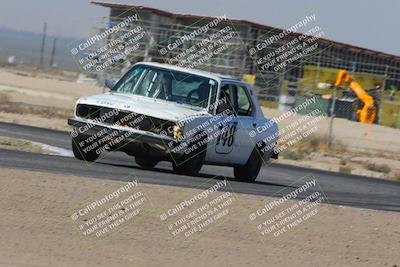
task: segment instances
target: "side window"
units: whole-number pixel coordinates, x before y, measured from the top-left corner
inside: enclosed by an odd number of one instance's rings
[[[232,99],[233,95],[232,94],[232,85],[227,85],[229,84],[225,85],[221,88],[219,97],[218,101],[217,114],[225,113],[223,114],[228,115],[235,113],[234,112],[234,107]]]
[[[253,108],[251,104],[251,100],[249,98],[247,93],[247,89],[241,86],[238,86],[237,93],[237,114],[243,116],[252,116],[253,112]]]

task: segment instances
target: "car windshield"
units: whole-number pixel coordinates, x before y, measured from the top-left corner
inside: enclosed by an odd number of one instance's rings
[[[120,93],[138,95],[184,104],[202,108],[206,108],[210,105],[212,96],[216,93],[217,83],[215,80],[187,73],[169,70],[143,65],[138,65],[133,68],[121,78],[121,80],[114,86],[113,91]]]

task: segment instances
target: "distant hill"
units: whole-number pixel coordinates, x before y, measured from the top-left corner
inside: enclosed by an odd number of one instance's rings
[[[0,61],[6,61],[11,56],[15,56],[15,63],[24,63],[28,64],[39,65],[40,61],[40,53],[42,38],[42,34],[13,30],[4,28],[0,28]],[[71,43],[76,43],[79,39],[61,37],[57,37],[56,51],[54,61],[59,68],[69,70],[79,70],[68,48]],[[47,35],[44,52],[44,65],[49,67],[49,63],[52,49],[54,36]]]

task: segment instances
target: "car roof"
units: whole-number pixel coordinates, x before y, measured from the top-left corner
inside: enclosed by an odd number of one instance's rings
[[[189,73],[195,75],[206,77],[221,81],[226,81],[228,80],[234,82],[239,82],[244,83],[244,81],[228,75],[224,75],[200,70],[181,67],[173,65],[155,62],[138,62],[134,65],[144,65],[156,67],[161,68],[168,69],[181,72]]]

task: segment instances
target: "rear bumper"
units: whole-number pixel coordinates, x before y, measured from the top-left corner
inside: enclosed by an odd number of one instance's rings
[[[145,144],[149,146],[165,152],[170,154],[174,147],[178,146],[179,142],[170,137],[133,129],[122,129],[115,127],[111,125],[103,125],[95,124],[83,121],[76,118],[69,118],[68,121],[68,125],[74,127],[77,134],[85,136],[90,136],[95,135],[102,131],[109,131],[114,133],[113,138],[122,138],[121,145],[122,149],[126,145],[139,144]],[[126,146],[125,149],[129,149],[129,146]]]

